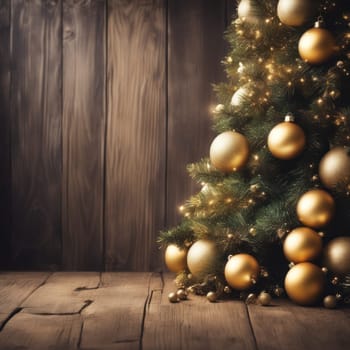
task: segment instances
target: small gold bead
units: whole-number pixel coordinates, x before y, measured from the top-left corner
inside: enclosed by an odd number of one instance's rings
[[[217,300],[217,296],[215,292],[209,291],[211,292],[208,292],[206,296],[209,301],[212,302],[216,302]]]
[[[173,292],[172,292],[168,294],[168,298],[169,302],[173,303],[177,303],[179,300],[177,294]]]

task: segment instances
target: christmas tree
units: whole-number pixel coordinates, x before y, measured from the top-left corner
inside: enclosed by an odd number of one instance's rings
[[[184,219],[179,225],[160,234],[159,242],[165,249],[165,262],[170,270],[177,273],[178,292],[169,296],[170,302],[185,298],[188,291],[207,296],[210,301],[225,297],[258,298],[261,304],[267,305],[273,296],[279,296],[285,292],[290,299],[301,305],[313,305],[323,301],[325,307],[335,307],[338,302],[348,302],[350,291],[350,22],[350,5],[348,1],[284,0],[242,0],[225,35],[231,49],[223,62],[228,81],[215,86],[219,103],[213,112],[213,127],[218,135],[208,147],[208,158],[188,166],[189,175],[203,187],[180,207]]]

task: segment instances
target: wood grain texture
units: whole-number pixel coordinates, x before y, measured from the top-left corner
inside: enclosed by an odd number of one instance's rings
[[[160,280],[159,274],[153,275],[149,273],[102,273],[102,282],[100,288],[94,291],[90,298],[95,301],[81,313],[84,318],[84,323],[81,342],[81,347],[85,349],[109,349],[132,350],[140,349],[139,345],[142,332],[144,313],[144,309],[150,295],[150,282],[154,280]]]
[[[8,268],[10,265],[11,222],[11,174],[10,151],[10,125],[11,120],[10,115],[10,31],[10,0],[5,0],[0,2],[0,87],[0,149],[0,162],[1,166],[0,175],[0,225],[1,229],[0,240],[0,268]]]
[[[0,275],[0,329],[2,328],[5,322],[10,316],[11,314],[15,312],[28,297],[40,286],[46,281],[50,274],[46,272],[32,272],[28,273],[18,272],[1,272]]]
[[[12,0],[12,66],[11,93],[12,127],[11,138],[12,172],[12,199],[13,229],[12,233],[13,247],[13,266],[32,269],[55,268],[61,263],[61,169],[62,165],[61,138],[61,45],[61,2],[57,0],[47,1]]]
[[[81,329],[81,319],[80,315],[64,315],[60,316],[48,315],[33,315],[20,312],[13,317],[8,323],[2,332],[0,332],[0,348],[9,350],[12,349],[36,349],[40,350],[49,349],[74,349],[78,348]]]
[[[164,2],[160,0],[137,0],[133,1],[111,0],[108,4],[108,71],[107,75],[108,105],[106,169],[106,198],[105,219],[106,270],[134,270],[143,271],[155,268],[160,262],[155,240],[164,222],[165,154],[165,39],[166,35]]]
[[[210,144],[213,134],[210,130],[211,122],[210,118],[211,110],[215,105],[215,97],[212,90],[212,83],[221,81],[224,77],[220,62],[224,56],[225,46],[223,36],[226,20],[226,5],[224,0],[217,1],[205,0],[178,0],[169,2],[168,16],[169,20],[168,37],[168,140],[167,183],[167,217],[168,225],[173,225],[179,222],[179,216],[177,208],[191,195],[198,191],[198,187],[189,177],[186,171],[187,164],[197,161],[201,158],[208,156]]]
[[[103,217],[104,161],[105,105],[105,53],[106,49],[105,16],[105,0],[85,1],[65,0],[63,6],[63,176],[63,268],[71,270],[98,270],[103,268]]]
[[[21,304],[21,308],[23,308],[23,312],[34,314],[49,314],[53,315],[74,314],[79,314],[85,307],[89,306],[92,301],[86,293],[81,293],[84,291],[96,290],[100,284],[100,274],[96,272],[57,272],[50,276],[44,285],[37,289],[35,293],[34,293]]]
[[[255,349],[255,344],[253,335],[250,327],[245,304],[239,301],[211,303],[204,298],[190,295],[189,300],[174,304],[169,303],[168,298],[168,293],[177,290],[173,280],[175,276],[169,274],[165,276],[165,284],[162,291],[154,291],[152,300],[146,313],[143,336],[142,349],[147,350],[189,349],[193,350],[198,349],[244,349],[251,350]]]
[[[298,306],[286,300],[277,300],[272,307],[260,307],[256,305],[249,306],[249,315],[254,332],[257,344],[259,350],[279,350],[281,349],[290,350],[299,349],[297,350],[324,349],[341,350],[350,348],[350,309],[336,310],[331,310],[319,307],[304,307]]]

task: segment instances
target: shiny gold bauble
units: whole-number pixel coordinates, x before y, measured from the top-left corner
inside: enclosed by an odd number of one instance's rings
[[[321,269],[317,266],[309,262],[304,262],[296,265],[289,270],[285,278],[285,288],[286,292],[290,299],[297,303],[301,305],[311,305],[317,303],[321,298],[324,290],[325,282],[325,278],[324,274]]]
[[[186,300],[188,295],[185,289],[181,288],[179,289],[178,289],[176,293],[179,299],[182,300]]]
[[[239,4],[237,9],[238,17],[243,20],[249,23],[258,23],[261,19],[261,15],[257,6],[258,6],[257,1],[255,0],[241,0]]]
[[[325,248],[324,253],[325,264],[328,269],[334,273],[338,275],[343,275],[350,274],[350,237],[339,237],[330,241]]]
[[[261,292],[258,297],[258,302],[263,306],[267,306],[271,304],[271,302],[272,298],[270,294],[266,292]]]
[[[334,37],[327,29],[321,28],[311,28],[302,35],[299,41],[298,47],[301,58],[305,61],[311,64],[322,64],[326,62],[335,54],[336,50],[336,42]]]
[[[319,1],[311,0],[279,0],[277,8],[277,14],[281,22],[289,26],[301,26],[310,21],[314,16],[317,12],[318,8],[317,3]]]
[[[319,173],[321,181],[326,188],[332,189],[336,188],[344,190],[347,188],[350,183],[350,157],[349,150],[343,147],[335,147],[324,155],[320,162],[319,169]]]
[[[214,272],[215,268],[215,265],[217,257],[217,249],[213,241],[202,239],[197,241],[189,248],[187,256],[187,264],[188,268],[195,278],[202,278],[206,275]]]
[[[337,300],[336,296],[332,295],[328,295],[323,299],[323,303],[324,307],[329,309],[333,309],[337,307]]]
[[[227,131],[218,135],[213,141],[210,148],[210,159],[212,164],[219,170],[225,172],[230,172],[238,170],[242,168],[247,163],[249,156],[249,145],[247,140],[245,136],[237,132],[231,131]]]
[[[179,299],[176,293],[172,292],[168,294],[168,298],[169,302],[173,303],[177,303],[179,300]]]
[[[311,229],[307,227],[298,227],[291,231],[286,238],[283,245],[284,254],[289,261],[296,263],[311,261],[317,258],[320,254],[322,250],[322,240],[318,233]]]
[[[260,268],[258,263],[256,259],[252,256],[248,254],[236,254],[230,258],[226,264],[224,272],[226,280],[230,286],[234,289],[239,290],[244,290],[250,288],[254,284],[258,277]]]
[[[335,204],[334,200],[329,193],[323,190],[317,189],[313,189],[303,194],[300,198],[297,204],[297,215],[300,221],[305,225],[314,228],[320,228],[326,226],[330,222],[334,215],[335,211]]]
[[[165,262],[169,270],[173,272],[177,273],[184,270],[186,267],[187,254],[187,250],[179,248],[176,244],[171,244],[167,246],[165,253]]]
[[[305,147],[306,141],[305,135],[303,129],[298,125],[292,122],[283,122],[276,125],[270,132],[268,136],[268,147],[271,153],[277,158],[285,160],[293,159],[294,158],[301,154]]]
[[[217,297],[216,293],[211,291],[212,292],[208,292],[206,296],[209,301],[211,302],[215,302],[217,301]]]

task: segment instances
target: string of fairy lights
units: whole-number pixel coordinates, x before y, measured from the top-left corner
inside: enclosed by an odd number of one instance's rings
[[[209,157],[187,167],[191,176],[202,185],[201,190],[178,208],[185,220],[177,227],[161,233],[159,242],[166,247],[165,262],[170,270],[177,273],[178,290],[168,296],[171,302],[186,300],[188,293],[204,294],[211,303],[224,296],[239,297],[249,303],[258,301],[262,305],[270,305],[273,296],[281,296],[284,292],[295,302],[302,305],[311,305],[322,301],[325,307],[331,308],[347,300],[346,292],[350,287],[350,238],[341,226],[349,225],[350,169],[350,108],[346,96],[350,89],[350,9],[340,1],[284,0],[240,0],[237,9],[237,16],[225,36],[232,47],[223,62],[229,81],[216,87],[220,103],[213,108],[213,122],[218,134],[210,145]],[[276,277],[280,272],[269,247],[282,250],[276,255],[290,268],[284,273],[282,281]]]

